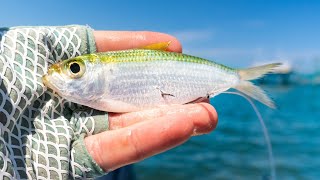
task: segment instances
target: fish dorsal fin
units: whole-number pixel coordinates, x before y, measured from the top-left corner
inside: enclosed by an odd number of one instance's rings
[[[168,48],[171,43],[171,41],[167,41],[169,42],[165,42],[155,43],[145,46],[139,48],[139,49],[143,49],[158,50],[167,51]]]

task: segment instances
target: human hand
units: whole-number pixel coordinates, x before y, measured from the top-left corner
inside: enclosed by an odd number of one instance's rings
[[[0,73],[1,84],[0,91],[0,129],[1,133],[0,140],[0,162],[0,179],[68,179],[95,178],[121,166],[138,161],[171,148],[184,142],[192,135],[210,132],[215,127],[217,120],[216,112],[209,104],[185,105],[125,114],[115,114],[98,111],[90,108],[87,109],[70,102],[47,88],[42,84],[41,77],[47,72],[47,67],[58,61],[75,57],[79,55],[100,51],[136,48],[154,43],[172,41],[167,50],[181,52],[181,46],[175,38],[163,34],[147,32],[95,32],[96,43],[91,29],[87,26],[71,25],[69,26],[49,26],[0,28]]]
[[[125,165],[133,163],[162,152],[181,144],[189,139],[193,135],[203,134],[211,132],[216,126],[217,122],[217,114],[214,108],[209,103],[197,103],[199,104],[176,105],[162,108],[122,114],[109,113],[109,131],[102,132],[85,138],[85,145],[89,153],[100,167],[106,171],[110,171]],[[97,52],[135,48],[159,42],[165,42],[172,41],[168,49],[170,51],[182,52],[181,44],[174,37],[164,34],[152,32],[129,32],[97,31],[94,33],[97,48]]]

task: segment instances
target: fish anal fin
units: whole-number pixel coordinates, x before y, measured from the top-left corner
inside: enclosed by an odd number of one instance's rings
[[[171,43],[171,41],[167,41],[169,42],[163,42],[155,43],[145,46],[144,46],[138,49],[145,49],[156,50],[167,51],[168,48]]]
[[[200,97],[186,103],[186,104],[190,104],[199,103],[207,100],[210,98],[207,96],[205,97]]]

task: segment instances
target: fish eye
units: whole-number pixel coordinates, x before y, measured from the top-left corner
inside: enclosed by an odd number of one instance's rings
[[[76,74],[80,72],[80,65],[78,63],[74,62],[75,63],[71,63],[70,67],[70,71],[74,74]]]
[[[69,73],[68,73],[71,78],[76,79],[82,77],[83,73],[84,75],[85,69],[85,64],[84,66],[83,62],[79,61],[72,61],[68,63],[67,62],[67,66]]]

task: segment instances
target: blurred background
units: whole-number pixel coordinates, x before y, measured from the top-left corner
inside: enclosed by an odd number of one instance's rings
[[[278,107],[275,111],[260,104],[256,103],[263,116],[271,138],[276,170],[278,179],[320,179],[320,125],[319,121],[320,113],[320,1],[271,1],[256,0],[194,1],[100,1],[65,1],[59,0],[43,2],[39,1],[1,1],[0,22],[2,27],[34,25],[64,25],[75,24],[88,25],[97,30],[138,30],[157,31],[171,34],[177,37],[182,43],[184,53],[203,57],[233,67],[245,67],[273,62],[281,62],[285,64],[278,69],[277,74],[268,76],[256,82],[262,86],[274,100]],[[267,148],[260,124],[252,108],[247,101],[240,97],[232,95],[220,95],[210,100],[219,113],[219,124],[213,133],[193,138],[183,145],[169,151],[145,160],[134,165],[136,179],[220,179],[268,179],[270,172]]]

